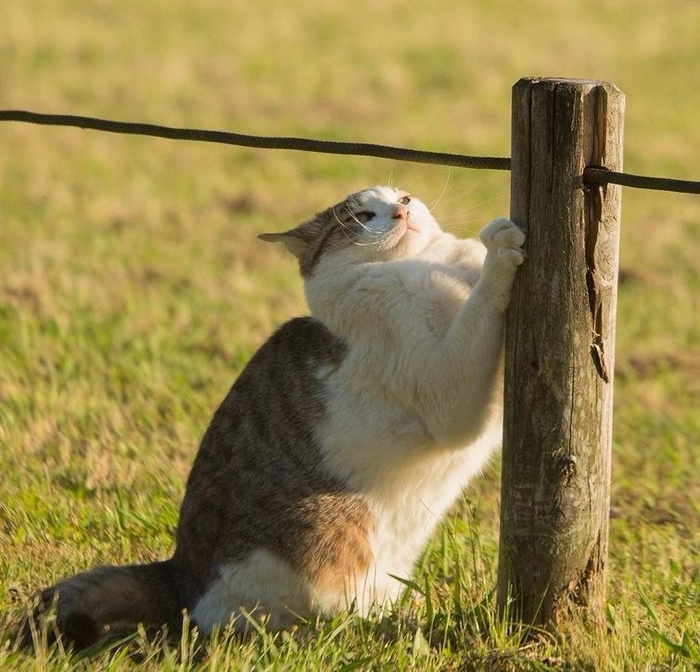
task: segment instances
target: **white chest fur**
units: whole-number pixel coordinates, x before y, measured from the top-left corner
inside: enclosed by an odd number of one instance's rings
[[[351,350],[340,368],[326,377],[327,419],[316,431],[327,468],[369,503],[374,524],[369,538],[373,561],[366,576],[357,578],[356,603],[363,611],[372,602],[398,597],[403,585],[389,575],[408,577],[418,556],[438,522],[472,476],[478,472],[501,440],[500,417],[491,409],[495,388],[493,370],[480,367],[479,342],[471,343],[469,314],[462,335],[454,328],[478,278],[484,254],[481,244],[447,237],[422,257],[350,270],[347,288],[337,268],[317,298],[313,286],[306,289],[312,309],[331,329],[346,339]],[[481,403],[462,407],[459,398],[465,388],[475,391]]]

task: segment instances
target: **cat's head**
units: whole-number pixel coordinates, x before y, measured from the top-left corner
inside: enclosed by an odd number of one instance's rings
[[[334,257],[336,262],[363,263],[370,261],[384,261],[412,256],[419,253],[440,233],[440,229],[426,206],[418,199],[398,188],[377,186],[351,195],[341,202],[319,213],[313,218],[286,232],[259,234],[262,240],[281,243],[298,258],[302,277],[309,277],[321,260]]]

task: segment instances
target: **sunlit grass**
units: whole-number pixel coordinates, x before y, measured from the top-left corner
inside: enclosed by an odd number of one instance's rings
[[[244,364],[275,326],[306,309],[292,260],[256,239],[254,233],[287,229],[352,190],[389,181],[407,187],[434,207],[439,220],[452,232],[474,234],[486,219],[508,213],[509,175],[362,159],[260,151],[1,123],[0,147],[0,669],[419,669],[689,669],[698,663],[699,590],[700,300],[700,207],[696,197],[624,190],[619,310],[607,622],[599,629],[575,619],[556,636],[509,629],[494,608],[499,482],[497,461],[470,489],[432,541],[394,612],[366,619],[346,614],[329,623],[303,623],[290,633],[170,637],[140,631],[128,641],[77,659],[58,648],[21,652],[3,635],[37,588],[97,563],[124,563],[166,557],[172,550],[172,535],[189,465],[209,417]],[[693,0],[664,3],[625,0],[599,5],[538,0],[524,4],[365,0],[342,7],[310,0],[281,4],[210,1],[195,3],[94,2],[79,6],[68,0],[7,2],[0,25],[0,106],[264,133],[376,142],[486,155],[509,154],[510,85],[522,75],[553,75],[608,79],[628,93],[624,167],[634,172],[698,179],[697,87],[690,82],[700,60],[700,5]]]

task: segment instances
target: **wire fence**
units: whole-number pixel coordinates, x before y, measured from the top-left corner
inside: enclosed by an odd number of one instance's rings
[[[234,145],[254,148],[281,149],[345,155],[355,155],[464,168],[499,170],[507,171],[511,169],[511,159],[507,157],[484,157],[389,146],[379,144],[332,141],[292,137],[256,136],[223,131],[172,127],[147,123],[118,121],[84,116],[48,114],[19,110],[0,110],[0,121],[10,121],[87,129],[116,133]],[[599,167],[592,166],[585,169],[583,175],[584,182],[590,185],[614,184],[648,190],[659,190],[700,195],[700,182],[661,177],[642,176],[612,171]]]

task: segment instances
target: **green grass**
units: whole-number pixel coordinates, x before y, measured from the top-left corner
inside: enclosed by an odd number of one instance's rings
[[[16,650],[2,635],[36,588],[97,563],[124,563],[168,556],[186,474],[210,415],[245,362],[277,324],[306,310],[292,261],[255,239],[255,232],[287,228],[354,189],[392,180],[431,202],[445,192],[435,211],[445,229],[474,234],[485,220],[508,212],[508,175],[364,159],[262,151],[0,123],[0,669],[229,669],[689,669],[700,664],[700,492],[698,448],[700,444],[700,206],[697,197],[625,190],[623,195],[622,278],[620,286],[607,622],[601,631],[575,621],[559,633],[524,640],[501,623],[494,608],[499,488],[497,463],[473,485],[434,538],[413,577],[414,588],[390,616],[365,619],[346,614],[331,623],[303,624],[291,633],[162,642],[142,632],[127,644],[77,659],[55,649],[30,655]],[[625,168],[631,172],[697,179],[700,136],[697,128],[700,8],[695,0],[593,3],[537,1],[527,3],[363,0],[342,7],[313,0],[284,3],[208,0],[196,3],[30,0],[6,4],[0,29],[0,106],[264,133],[366,141],[487,155],[509,154],[510,86],[522,75],[548,75],[608,79],[627,93]]]

